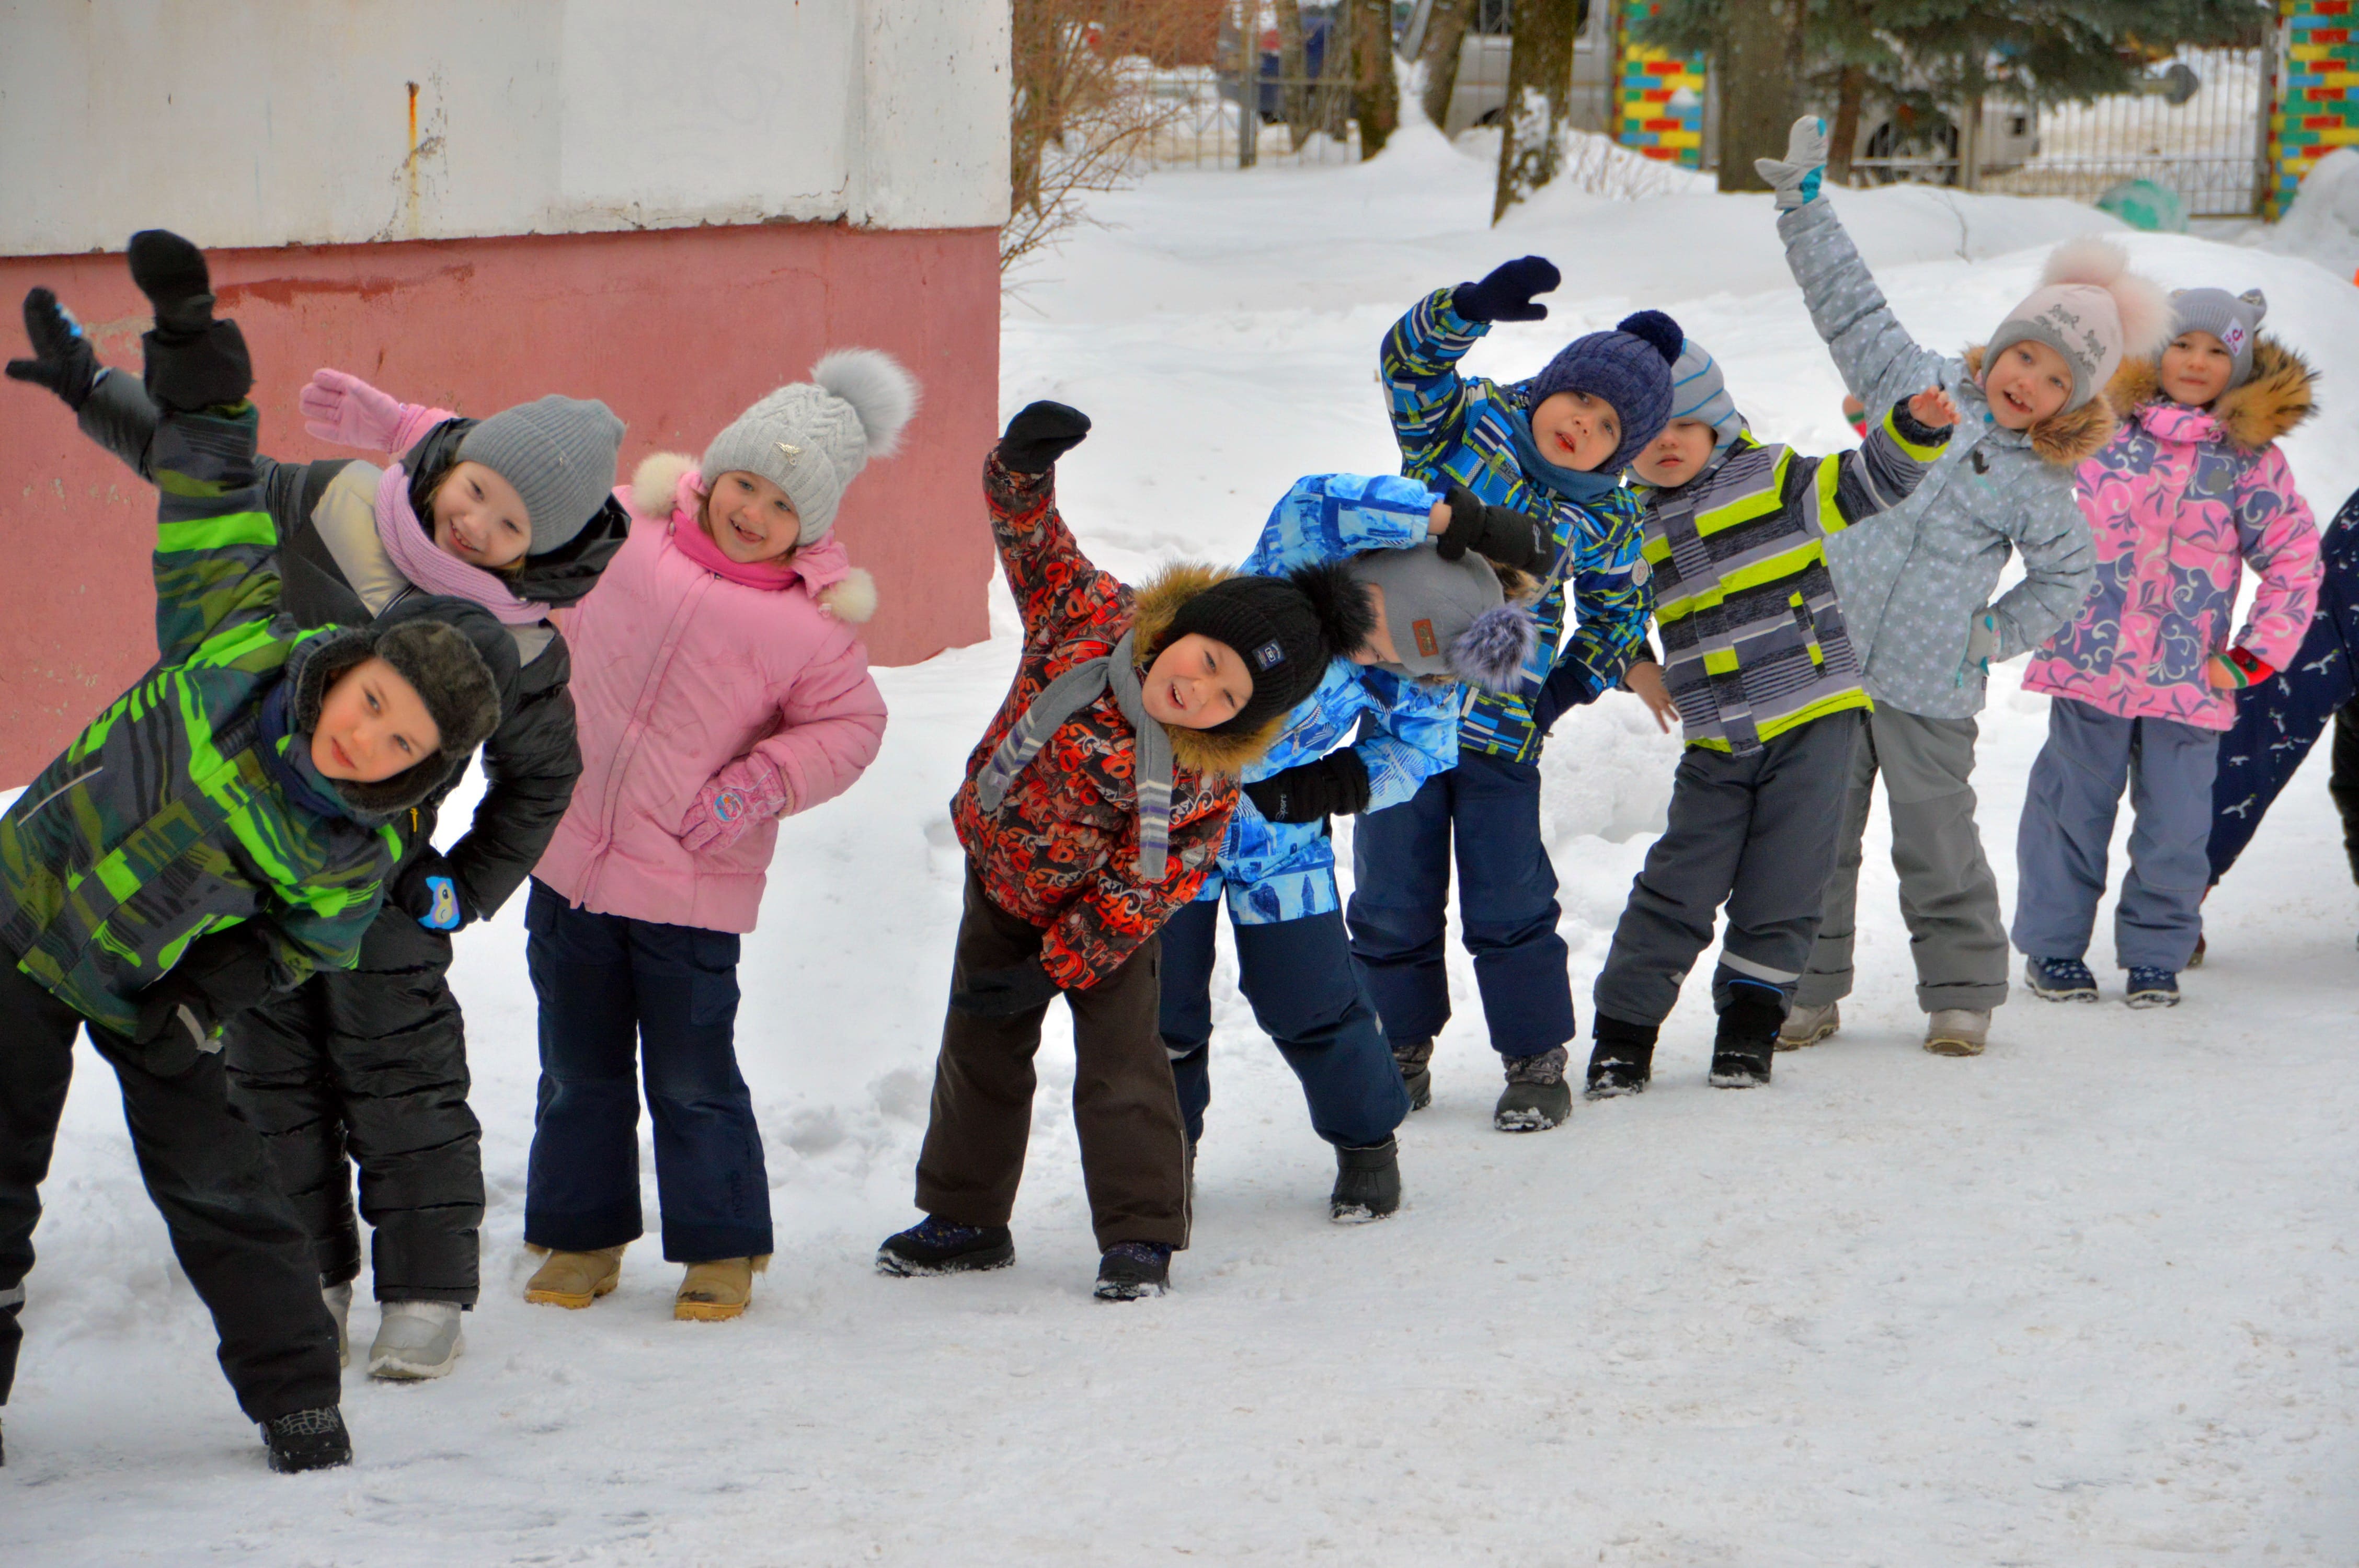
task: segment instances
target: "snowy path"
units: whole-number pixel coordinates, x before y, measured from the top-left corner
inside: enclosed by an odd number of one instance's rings
[[[1496,1081],[1458,954],[1461,1012],[1437,1060],[1437,1103],[1403,1131],[1408,1211],[1359,1230],[1324,1223],[1330,1155],[1306,1129],[1297,1089],[1234,995],[1224,1001],[1195,1238],[1163,1303],[1098,1307],[1069,1119],[1070,1046],[1051,1036],[1013,1271],[973,1281],[887,1281],[868,1271],[875,1240],[907,1221],[960,870],[943,802],[1013,664],[1003,595],[999,641],[886,676],[895,718],[882,760],[852,796],[789,825],[760,935],[748,940],[742,1049],[766,1131],[782,1250],[740,1325],[670,1323],[671,1270],[643,1243],[618,1293],[581,1314],[522,1306],[521,1193],[534,1068],[516,909],[461,944],[490,1187],[485,1288],[460,1372],[440,1386],[346,1385],[359,1466],[295,1481],[268,1476],[211,1362],[211,1334],[136,1183],[108,1076],[84,1054],[49,1194],[0,1492],[0,1560],[11,1563],[1214,1563],[1824,1564],[2350,1563],[2359,1557],[2359,1261],[2352,1254],[2359,916],[2317,759],[2212,905],[2212,957],[2175,1013],[2013,1002],[1980,1061],[1923,1054],[1877,817],[1863,906],[1862,991],[1836,1041],[1782,1059],[1767,1091],[1710,1091],[1701,986],[1668,1027],[1656,1089],[1525,1139],[1488,1130]],[[1554,322],[1502,330],[1477,367],[1528,371],[1576,328],[1660,304],[1716,351],[1762,429],[1816,448],[1843,443],[1835,380],[1785,276],[1764,201],[1690,196],[1616,207],[1560,198],[1494,235],[1481,228],[1487,185],[1438,145],[1413,140],[1370,169],[1167,176],[1100,209],[1119,228],[1082,236],[1008,315],[1003,401],[1061,395],[1099,419],[1063,481],[1083,542],[1122,571],[1180,550],[1234,558],[1296,473],[1391,462],[1371,370],[1377,335],[1419,291],[1538,249],[1572,276]],[[1626,700],[1573,715],[1551,742],[1549,812],[1581,1010],[1677,755]],[[2065,204],[1966,199],[1970,269],[1949,207],[1905,193],[1846,201],[1903,314],[1934,344],[1962,344],[2028,284],[2038,244],[2102,220]],[[2136,243],[2169,282],[2260,282],[2297,344],[2359,342],[2359,292],[2302,262],[2181,239]],[[1982,821],[2011,903],[2014,823],[2046,703],[2007,691],[1984,719]],[[2359,479],[2359,406],[2337,410],[2291,447],[2306,489],[2328,511]],[[2105,934],[2092,963],[2118,989]]]

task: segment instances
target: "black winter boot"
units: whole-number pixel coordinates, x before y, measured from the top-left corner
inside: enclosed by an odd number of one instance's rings
[[[1570,1055],[1562,1046],[1529,1056],[1502,1056],[1507,1084],[1495,1108],[1495,1127],[1502,1131],[1523,1132],[1556,1128],[1570,1116],[1572,1092],[1562,1078]]]
[[[1430,1065],[1435,1044],[1431,1038],[1411,1040],[1396,1040],[1392,1042],[1393,1054],[1409,1095],[1411,1112],[1427,1108],[1431,1104],[1431,1079]]]
[[[260,1423],[268,1450],[268,1466],[274,1472],[292,1474],[351,1465],[353,1452],[338,1407],[328,1406],[293,1412]]]
[[[1643,1093],[1650,1081],[1652,1058],[1658,1039],[1658,1026],[1633,1023],[1599,1014],[1594,1022],[1595,1042],[1586,1075],[1584,1098],[1593,1100]]]
[[[1360,1148],[1337,1147],[1337,1178],[1331,1195],[1331,1219],[1339,1224],[1364,1223],[1390,1216],[1398,1210],[1402,1196],[1397,1139],[1387,1139],[1383,1144]]]
[[[247,349],[235,322],[213,319],[209,270],[201,252],[190,241],[166,230],[148,230],[132,235],[126,255],[134,281],[150,301],[156,327],[143,337],[146,352],[146,384],[152,396],[165,408],[190,412],[244,401],[254,380]]]
[[[1006,1227],[970,1227],[930,1216],[920,1224],[888,1238],[880,1247],[875,1260],[879,1272],[898,1277],[987,1271],[1010,1266],[1016,1260],[1011,1234]]]
[[[1103,1252],[1093,1292],[1099,1301],[1127,1302],[1149,1295],[1161,1295],[1169,1290],[1169,1264],[1175,1249],[1171,1245],[1125,1240],[1114,1244]]]
[[[1785,1016],[1783,997],[1764,988],[1741,985],[1719,1017],[1709,1082],[1718,1087],[1745,1087],[1766,1086],[1770,1080],[1777,1036]]]

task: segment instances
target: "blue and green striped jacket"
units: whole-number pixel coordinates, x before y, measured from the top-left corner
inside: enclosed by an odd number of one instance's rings
[[[1520,692],[1495,695],[1469,687],[1462,704],[1461,745],[1519,761],[1531,761],[1539,752],[1545,727],[1534,719],[1561,703],[1542,703],[1542,687],[1557,673],[1556,691],[1566,689],[1564,676],[1576,676],[1584,701],[1614,685],[1643,648],[1650,605],[1640,549],[1639,501],[1624,488],[1586,507],[1558,496],[1525,476],[1511,442],[1513,413],[1528,409],[1528,384],[1501,386],[1486,379],[1461,377],[1456,363],[1489,330],[1489,324],[1467,321],[1451,308],[1450,287],[1423,298],[1389,330],[1382,350],[1381,369],[1405,474],[1441,489],[1453,480],[1494,505],[1509,505],[1549,520],[1556,551],[1532,610],[1538,632]],[[1565,597],[1569,586],[1576,615],[1571,635],[1565,637]]]
[[[255,411],[247,406],[166,419],[158,435],[153,473],[162,493],[155,553],[158,664],[99,716],[0,817],[0,946],[25,974],[98,1025],[126,1035],[137,1025],[137,995],[170,969],[194,938],[251,920],[263,923],[279,985],[293,986],[319,968],[350,967],[381,901],[381,881],[401,848],[394,830],[297,806],[264,760],[261,700],[342,633],[332,627],[303,632],[278,611],[277,535],[255,484]],[[278,740],[277,767],[304,773],[301,737]]]

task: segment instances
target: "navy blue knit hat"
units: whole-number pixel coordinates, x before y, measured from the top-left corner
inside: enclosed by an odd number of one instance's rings
[[[1662,431],[1669,417],[1672,400],[1672,369],[1681,351],[1685,335],[1675,320],[1660,311],[1645,310],[1625,318],[1614,330],[1591,333],[1567,345],[1529,384],[1529,403],[1534,408],[1558,392],[1579,391],[1602,398],[1614,409],[1621,425],[1622,441],[1597,473],[1617,475]]]

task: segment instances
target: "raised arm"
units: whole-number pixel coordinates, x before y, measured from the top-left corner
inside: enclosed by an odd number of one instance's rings
[[[1371,550],[1405,548],[1418,545],[1430,536],[1435,495],[1422,481],[1394,475],[1316,474],[1299,479],[1271,512],[1254,551],[1240,569],[1253,575],[1279,575],[1299,566],[1345,558]]]
[[[1533,296],[1553,290],[1561,282],[1558,269],[1540,256],[1527,256],[1502,265],[1480,281],[1440,289],[1417,303],[1387,333],[1380,351],[1380,370],[1407,474],[1428,478],[1462,438],[1467,389],[1456,368],[1459,361],[1499,320],[1546,319],[1548,307],[1534,303]]]
[[[984,490],[995,543],[1028,640],[1072,618],[1076,605],[1118,589],[1113,579],[1094,567],[1082,552],[1055,505],[1054,473],[1056,460],[1087,437],[1089,417],[1063,405],[1037,401],[1016,414],[984,467]]]
[[[1948,360],[1919,346],[1895,316],[1828,200],[1820,195],[1779,214],[1777,222],[1790,267],[1814,322],[1849,390],[1871,407],[1890,403],[1929,386],[1947,385]]]
[[[1910,495],[1947,447],[1956,414],[1945,393],[1930,392],[1893,405],[1880,421],[1869,427],[1862,445],[1832,458],[1797,460],[1808,471],[1802,518],[1813,533],[1822,536],[1856,524],[1888,509]]]

